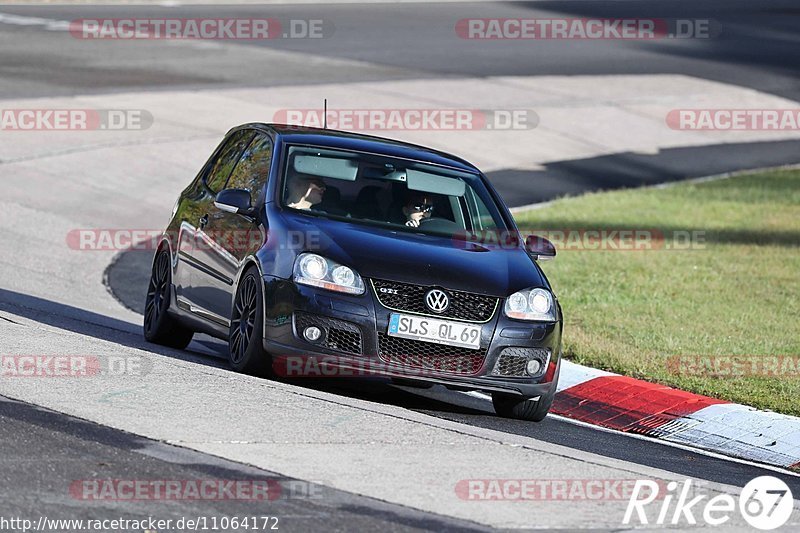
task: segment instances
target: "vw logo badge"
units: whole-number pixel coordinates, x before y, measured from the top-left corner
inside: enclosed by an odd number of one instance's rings
[[[425,295],[425,303],[430,310],[437,313],[443,313],[449,306],[449,299],[446,293],[438,289],[432,289]]]

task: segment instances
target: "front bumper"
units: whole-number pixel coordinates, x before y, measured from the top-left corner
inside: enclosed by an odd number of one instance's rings
[[[509,319],[502,314],[502,301],[490,320],[481,325],[480,350],[463,349],[419,341],[401,344],[404,356],[398,358],[395,344],[394,357],[390,356],[389,342],[394,342],[397,338],[387,336],[389,317],[393,311],[381,305],[368,282],[365,294],[358,296],[341,294],[297,284],[291,281],[264,276],[265,293],[264,349],[272,355],[276,372],[287,377],[347,377],[398,378],[421,382],[442,384],[457,389],[502,392],[530,397],[546,395],[554,391],[561,350],[561,323],[533,323]],[[542,369],[536,376],[500,375],[499,358],[521,353],[519,349],[544,360]],[[302,336],[302,329],[310,324],[319,326],[325,333],[319,341],[311,343]],[[509,365],[503,364],[503,371],[507,372]]]

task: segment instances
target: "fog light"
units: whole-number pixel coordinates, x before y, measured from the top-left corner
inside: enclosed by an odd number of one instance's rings
[[[313,342],[317,341],[321,336],[322,332],[319,327],[313,326],[305,328],[303,334],[306,340]]]
[[[540,371],[542,367],[542,363],[537,359],[529,360],[526,366],[526,370],[530,376],[537,375]]]

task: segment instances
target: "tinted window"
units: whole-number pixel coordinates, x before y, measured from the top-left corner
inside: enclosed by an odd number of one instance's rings
[[[222,189],[232,170],[253,135],[252,130],[243,130],[232,135],[228,140],[220,152],[210,171],[205,178],[205,183],[210,190],[215,193]]]
[[[273,143],[267,135],[258,134],[245,150],[229,178],[226,188],[232,188],[245,189],[251,192],[251,196],[255,199],[262,189],[268,178],[272,154]]]

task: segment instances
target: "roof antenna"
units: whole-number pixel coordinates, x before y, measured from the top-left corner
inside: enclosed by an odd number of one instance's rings
[[[323,129],[327,129],[327,100],[325,97],[324,101],[323,120]]]

